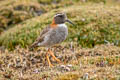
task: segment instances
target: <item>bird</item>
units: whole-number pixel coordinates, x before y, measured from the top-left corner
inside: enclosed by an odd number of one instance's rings
[[[51,23],[52,24],[50,24],[41,31],[40,36],[38,36],[38,38],[34,41],[36,42],[32,42],[34,43],[29,47],[33,49],[33,48],[38,47],[46,47],[48,49],[46,53],[46,58],[49,66],[52,67],[53,65],[50,60],[48,54],[50,54],[53,58],[55,60],[60,63],[62,62],[57,58],[56,58],[54,54],[51,50],[51,47],[55,45],[56,44],[58,44],[64,41],[68,35],[68,28],[66,24],[65,23],[67,22],[73,25],[74,25],[73,22],[70,21],[67,17],[66,13],[58,13],[56,14],[55,14]]]

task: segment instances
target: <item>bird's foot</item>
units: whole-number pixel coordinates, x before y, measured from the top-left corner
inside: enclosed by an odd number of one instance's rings
[[[52,58],[55,60],[59,63],[61,63],[61,61],[57,58]]]
[[[56,58],[54,54],[50,49],[49,53],[53,58],[55,60],[60,63],[62,62],[57,58]]]
[[[49,67],[55,67],[51,64],[49,64]]]
[[[49,67],[53,67],[53,66],[50,61],[48,54],[47,52],[46,57],[46,58],[48,62]]]

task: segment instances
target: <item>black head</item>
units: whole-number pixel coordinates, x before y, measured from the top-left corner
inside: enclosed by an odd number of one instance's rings
[[[61,24],[65,23],[66,18],[67,18],[66,14],[62,13],[58,13],[54,16],[54,20],[56,24]]]
[[[73,24],[69,19],[68,21],[66,14],[64,13],[57,13],[54,17],[55,24],[62,24],[66,22],[70,22],[69,23]]]

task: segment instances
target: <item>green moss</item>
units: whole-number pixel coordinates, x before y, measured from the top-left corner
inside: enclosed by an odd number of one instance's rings
[[[74,5],[78,5],[79,3],[79,5],[84,4],[84,1],[82,0],[16,0],[18,1],[14,0],[8,0],[10,1],[5,0],[3,1],[1,1],[0,8],[1,6],[0,11],[0,33],[4,31],[5,29],[12,28],[10,27],[16,24],[20,23],[25,20],[28,19],[32,18],[36,16],[38,16],[45,13],[50,11],[54,9],[63,8],[61,7],[66,7]],[[85,3],[89,2],[98,3],[104,2],[105,3],[109,1],[103,0],[86,0]]]
[[[16,1],[10,0],[12,1],[8,1],[10,3],[7,3],[8,2],[6,1],[3,2],[6,2],[6,5],[5,3],[1,3],[0,6],[1,7],[0,10],[0,28],[3,29],[7,29],[13,25],[17,24],[27,19],[29,19],[37,15],[39,15],[38,11],[41,11],[41,14],[46,12],[46,10],[36,2],[30,1],[32,2],[28,1],[30,2],[20,1]]]
[[[54,3],[58,3],[62,1],[60,0],[38,0],[39,3],[48,4]]]
[[[80,76],[78,75],[80,74],[73,73],[69,73],[67,74],[59,75],[58,77],[53,80],[78,80]]]
[[[106,0],[89,0],[89,1],[98,3],[101,2],[106,3],[108,1]]]
[[[67,24],[69,29],[69,33],[68,37],[66,41],[73,41],[77,39],[77,43],[82,46],[85,47],[94,47],[95,45],[102,44],[112,43],[118,46],[120,46],[120,31],[119,27],[120,23],[119,22],[120,20],[118,16],[120,15],[120,7],[116,5],[111,6],[100,4],[87,4],[83,5],[76,5],[69,7],[53,10],[43,15],[26,21],[14,27],[3,33],[2,34],[0,38],[0,45],[3,46],[4,46],[10,49],[14,49],[16,45],[19,45],[23,47],[26,47],[32,44],[36,38],[39,34],[41,30],[42,29],[52,21],[52,17],[58,12],[66,12],[68,16],[69,19],[73,21],[76,25],[77,26],[73,26],[69,24]]]
[[[78,41],[77,42],[84,47],[93,47],[95,45],[99,44],[103,44],[112,43],[118,46],[120,46],[120,41],[119,37],[120,37],[119,27],[120,23],[117,21],[119,21],[118,16],[119,14],[116,15],[116,11],[111,8],[111,9],[104,6],[105,8],[106,9],[100,8],[104,10],[102,11],[101,12],[99,8],[97,11],[97,6],[95,10],[95,8],[88,9],[84,11],[85,10],[81,10],[79,15],[79,11],[76,11],[76,13],[72,15],[77,15],[77,17],[71,17],[73,18],[75,23],[76,23],[76,27],[70,27],[70,31],[71,31],[70,35],[68,39],[70,41],[75,39],[73,38],[77,38]],[[115,14],[116,16],[111,16],[111,12],[113,15]],[[109,14],[106,14],[107,13]]]

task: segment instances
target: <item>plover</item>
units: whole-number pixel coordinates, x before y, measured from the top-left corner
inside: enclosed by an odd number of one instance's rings
[[[51,50],[51,46],[55,45],[56,44],[60,43],[65,40],[68,34],[68,29],[65,23],[66,22],[68,22],[74,25],[68,18],[67,20],[67,17],[65,13],[57,13],[54,17],[52,23],[45,28],[43,30],[40,34],[40,35],[36,40],[30,47],[30,48],[39,47],[47,47],[48,49],[48,53],[47,51],[46,56],[49,66],[53,67],[52,66],[54,65],[52,65],[48,56],[49,53],[53,58],[55,60],[58,62],[61,62],[59,59],[54,56],[54,54]]]

